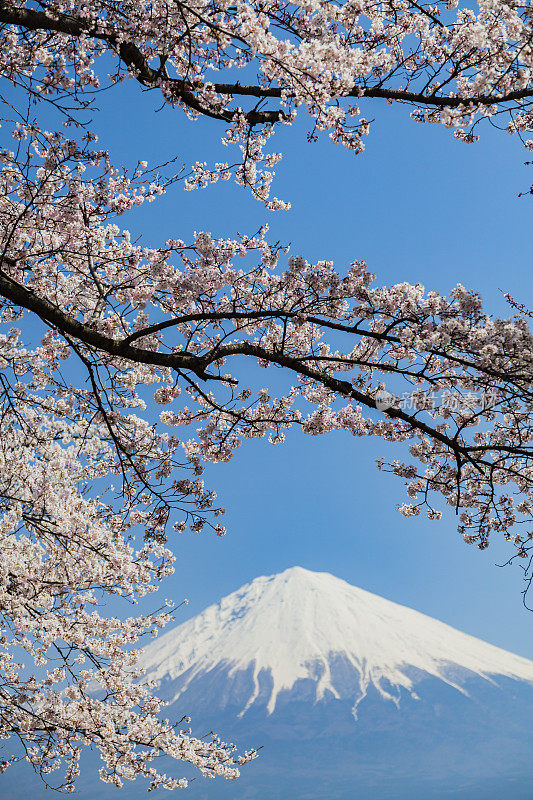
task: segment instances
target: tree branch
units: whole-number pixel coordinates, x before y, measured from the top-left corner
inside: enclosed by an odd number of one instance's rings
[[[0,23],[17,25],[28,30],[57,32],[77,37],[85,35],[107,43],[118,55],[133,75],[144,87],[157,88],[161,85],[162,72],[151,67],[140,49],[133,43],[120,40],[117,33],[103,30],[101,24],[97,27],[73,15],[61,14],[51,15],[41,11],[16,7],[6,0],[0,0]],[[533,99],[533,88],[526,88],[501,94],[439,96],[433,92],[428,93],[362,85],[357,85],[340,96],[358,98],[375,98],[437,108],[456,108],[462,106],[489,106]],[[247,112],[222,109],[218,111],[202,104],[194,93],[194,86],[192,82],[164,75],[164,81],[171,89],[173,95],[187,106],[201,114],[227,122],[232,122],[237,113],[243,114],[251,126],[263,123],[276,123],[287,115],[282,109],[260,111],[253,109]],[[248,96],[262,99],[291,97],[279,86],[244,85],[236,83],[213,83],[215,93],[226,96]]]
[[[224,345],[204,356],[198,356],[188,353],[164,353],[146,350],[127,344],[127,340],[116,340],[102,334],[73,318],[45,299],[39,297],[17,281],[0,272],[0,294],[14,303],[35,313],[44,321],[48,322],[60,331],[74,337],[84,343],[108,354],[136,362],[177,369],[188,369],[204,380],[213,377],[205,372],[209,364],[233,355],[251,356],[287,368],[293,372],[316,381],[332,391],[372,409],[378,409],[373,397],[358,390],[350,383],[318,370],[296,358],[282,353],[277,353],[246,341]],[[398,419],[422,433],[443,444],[455,454],[459,454],[468,459],[468,447],[463,445],[455,438],[450,437],[400,409],[390,408],[382,411],[390,418]]]

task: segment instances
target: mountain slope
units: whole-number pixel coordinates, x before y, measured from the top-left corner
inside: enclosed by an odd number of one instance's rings
[[[353,714],[372,688],[384,699],[398,702],[405,691],[417,700],[415,687],[424,678],[435,678],[462,693],[468,692],[467,684],[475,678],[490,682],[504,678],[533,683],[533,662],[488,644],[418,612],[355,587],[327,573],[317,573],[295,567],[277,575],[257,578],[187,622],[161,636],[144,650],[141,662],[150,680],[155,680],[167,700],[174,703],[199,684],[204,686],[203,692],[193,692],[196,698],[205,695],[210,708],[233,705],[241,716],[254,706],[264,706],[268,715],[275,710],[279,698],[294,694],[319,701],[331,698],[351,701]],[[205,685],[215,681],[216,691],[205,690]]]

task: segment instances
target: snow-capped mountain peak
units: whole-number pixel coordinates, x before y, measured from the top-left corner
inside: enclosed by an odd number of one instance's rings
[[[315,573],[297,566],[276,575],[258,577],[190,620],[163,634],[143,651],[141,661],[148,679],[175,686],[170,698],[173,702],[198,679],[215,670],[224,670],[228,681],[241,677],[240,714],[245,713],[264,693],[265,680],[267,687],[266,707],[269,714],[275,709],[280,693],[292,690],[298,681],[307,679],[314,683],[316,701],[329,696],[353,701],[354,712],[371,685],[386,699],[397,701],[402,688],[415,696],[415,682],[420,674],[438,678],[462,692],[465,678],[477,676],[490,681],[500,676],[533,682],[533,662],[486,643],[414,610],[369,593],[327,573]],[[344,664],[342,681],[337,677],[339,660]],[[351,678],[346,681],[347,668]]]

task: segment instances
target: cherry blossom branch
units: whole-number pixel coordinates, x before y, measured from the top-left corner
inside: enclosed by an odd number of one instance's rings
[[[54,18],[44,12],[14,6],[6,0],[0,0],[0,23],[18,25],[28,30],[64,33],[75,37],[88,36],[108,44],[119,56],[128,69],[132,71],[137,81],[146,87],[159,88],[163,78],[162,71],[151,68],[138,47],[131,43],[120,41],[118,34],[102,32],[100,24],[93,26],[73,15],[58,14]],[[199,102],[193,91],[193,87],[188,81],[173,79],[165,75],[165,80],[171,88],[172,95],[189,107],[203,115],[228,122],[233,121],[236,112],[222,111],[216,112]],[[283,110],[276,111],[260,112],[253,110],[243,114],[250,125],[262,124],[276,122],[285,117]]]
[[[134,44],[119,40],[117,34],[105,32],[99,22],[92,26],[74,15],[57,13],[53,17],[43,11],[14,6],[7,0],[0,0],[0,23],[18,25],[28,30],[58,32],[77,37],[86,35],[107,43],[116,52],[127,67],[134,71],[135,78],[144,86],[158,88],[162,80],[162,71],[150,67],[144,55]],[[533,98],[533,88],[488,94],[462,93],[443,96],[432,91],[428,93],[359,84],[340,95],[349,98],[372,98],[445,108],[456,108],[466,106],[489,106],[514,102]],[[232,96],[249,96],[261,99],[286,97],[293,98],[294,94],[276,86],[246,85],[239,82],[221,83],[213,82],[213,90],[218,94]],[[200,103],[194,94],[194,83],[176,79],[166,75],[165,80],[172,88],[173,93],[193,109],[202,114],[228,122],[232,121],[236,112],[223,111],[216,113]],[[243,114],[251,125],[276,122],[285,117],[285,112],[281,109],[267,112],[251,111]],[[416,4],[411,4],[425,14],[429,13]],[[435,24],[443,24],[429,15]]]
[[[44,321],[51,323],[61,332],[110,355],[122,357],[134,362],[169,367],[175,370],[189,369],[202,379],[217,378],[205,372],[208,365],[231,356],[250,356],[266,362],[276,364],[304,377],[312,379],[338,395],[354,400],[369,408],[379,409],[379,405],[373,397],[356,389],[350,382],[341,380],[307,364],[302,360],[255,345],[249,342],[241,342],[217,347],[213,353],[197,356],[188,353],[170,354],[145,350],[131,345],[129,341],[136,338],[135,334],[118,341],[100,334],[69,316],[46,300],[39,297],[11,278],[0,274],[0,294],[14,302],[35,313]],[[393,407],[382,410],[390,419],[397,419],[446,446],[458,461],[464,458],[480,470],[491,465],[479,458],[477,464],[474,460],[470,451],[494,449],[494,445],[486,446],[462,445],[457,435],[450,437],[422,421],[416,416]],[[186,315],[182,321],[242,318],[236,311],[234,315]],[[508,445],[501,445],[496,449],[515,455],[531,455],[531,451]],[[251,318],[264,318],[264,312],[242,315]],[[153,327],[151,332],[162,330],[165,326],[161,324]],[[357,360],[351,360],[351,366],[357,366]],[[141,335],[147,335],[145,330]]]

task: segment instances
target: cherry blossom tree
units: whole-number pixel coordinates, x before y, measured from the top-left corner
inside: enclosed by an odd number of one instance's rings
[[[233,177],[273,210],[288,204],[270,195],[272,168],[282,156],[264,150],[279,125],[291,125],[301,109],[309,114],[311,139],[324,130],[334,142],[359,153],[370,127],[359,106],[384,100],[408,105],[415,121],[443,123],[465,142],[475,141],[477,125],[487,116],[521,137],[532,125],[533,54],[530,4],[480,2],[478,12],[455,3],[369,2],[358,0],[310,2],[104,2],[0,0],[3,146],[0,150],[0,421],[0,734],[13,749],[1,769],[24,755],[44,778],[64,765],[63,788],[73,790],[82,745],[99,748],[105,764],[100,777],[117,785],[140,776],[171,789],[187,783],[152,766],[160,754],[188,762],[206,775],[234,778],[253,752],[236,757],[231,744],[195,739],[183,719],[176,726],[160,718],[161,705],[135,672],[134,645],[170,620],[171,606],[126,619],[109,617],[101,601],[115,597],[136,603],[172,572],[173,556],[166,540],[170,532],[208,527],[223,535],[215,494],[201,480],[205,462],[227,462],[244,439],[265,437],[278,445],[291,425],[312,436],[337,430],[403,444],[401,461],[379,464],[406,482],[408,499],[398,507],[402,514],[438,520],[446,506],[458,516],[460,534],[482,549],[496,533],[511,543],[510,556],[530,565],[533,506],[533,344],[526,310],[512,300],[514,317],[500,320],[485,313],[479,296],[459,285],[447,297],[405,283],[381,288],[361,260],[338,273],[328,261],[312,264],[267,241],[266,230],[225,240],[199,232],[190,243],[174,237],[163,244],[134,241],[125,224],[128,213],[163,194],[178,176],[140,160],[128,173],[115,167],[108,152],[99,148],[89,113],[96,92],[131,78],[192,119],[205,115],[221,121],[224,141],[239,153],[233,163],[195,164],[184,178],[188,190]],[[275,397],[265,374],[246,365],[282,368],[288,387]],[[216,70],[227,82],[211,82]]]

